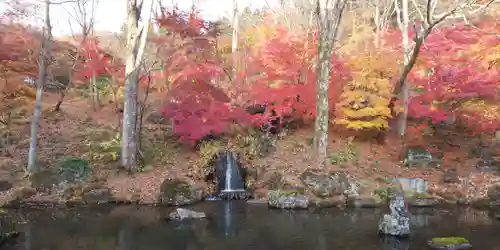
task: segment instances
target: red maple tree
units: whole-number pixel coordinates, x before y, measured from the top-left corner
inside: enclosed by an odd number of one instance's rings
[[[457,118],[475,128],[485,132],[500,129],[500,123],[492,120],[480,113],[467,111],[467,109],[461,109],[464,103],[471,101],[478,101],[497,102],[500,88],[500,73],[499,69],[491,66],[481,53],[481,50],[488,51],[493,46],[500,44],[500,37],[491,34],[491,29],[496,29],[494,25],[486,19],[472,24],[458,23],[453,25],[436,29],[427,37],[424,45],[421,49],[416,66],[411,73],[408,80],[412,83],[412,92],[409,102],[409,116],[416,118],[428,118],[431,122],[435,123]],[[399,43],[400,32],[392,31],[387,37],[392,43],[396,49],[401,49]]]
[[[176,8],[172,9],[162,8],[157,20],[160,28],[169,32],[165,34],[161,34],[154,39],[159,47],[168,46],[168,48],[161,49],[159,54],[164,60],[164,75],[168,76],[169,86],[166,103],[162,110],[165,117],[173,121],[173,133],[183,140],[194,143],[205,136],[212,134],[220,134],[228,131],[232,124],[236,123],[243,124],[249,120],[249,115],[241,108],[231,104],[230,99],[224,91],[213,84],[212,79],[224,73],[216,56],[214,39],[220,34],[216,24],[204,21],[195,10],[188,12],[184,12]]]
[[[300,119],[306,121],[312,121],[316,115],[316,84],[315,59],[317,55],[317,46],[318,36],[316,32],[308,35],[290,34],[284,27],[278,26],[274,36],[265,42],[259,50],[249,58],[249,71],[243,76],[252,80],[247,101],[251,104],[259,104],[268,107],[263,114],[253,116],[256,121],[267,125],[276,118]],[[333,116],[334,108],[344,84],[351,80],[350,69],[334,54],[331,59],[331,73],[329,94],[329,104]],[[279,119],[283,122],[288,119]]]

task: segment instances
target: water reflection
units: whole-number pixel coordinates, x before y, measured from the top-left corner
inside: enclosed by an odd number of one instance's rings
[[[30,221],[26,221],[24,227],[24,249],[27,250],[33,250],[32,237],[33,226],[31,222]]]
[[[410,241],[407,239],[402,239],[394,237],[388,236],[384,237],[382,237],[381,240],[382,250],[406,250],[410,249]]]
[[[285,250],[373,249],[392,250],[427,249],[426,243],[429,238],[440,236],[462,236],[470,239],[476,249],[495,249],[500,243],[500,239],[497,235],[500,228],[500,222],[484,215],[481,211],[469,210],[442,210],[428,209],[412,211],[412,239],[407,241],[394,238],[381,238],[376,235],[377,224],[382,212],[376,210],[365,209],[346,211],[335,210],[311,211],[284,211],[268,210],[266,206],[248,205],[241,201],[204,203],[191,209],[206,212],[210,219],[178,223],[168,223],[162,219],[172,208],[146,208],[140,209],[121,207],[103,211],[87,210],[66,210],[18,211],[11,213],[11,225],[16,225],[18,231],[22,231],[22,238],[1,249],[32,250],[46,249],[55,250],[80,249],[85,250],[136,250],[140,249],[155,250],[228,250],[232,249],[245,250]]]
[[[221,235],[225,237],[233,236],[237,236],[239,230],[238,225],[244,225],[246,217],[246,206],[245,202],[237,201],[224,201],[222,202],[217,202],[216,205],[217,207],[216,214],[212,215],[214,218],[212,220],[216,222],[216,231]]]
[[[138,249],[135,238],[134,230],[134,226],[131,221],[125,221],[125,222],[121,227],[119,231],[118,244],[118,249],[121,250],[136,250]]]

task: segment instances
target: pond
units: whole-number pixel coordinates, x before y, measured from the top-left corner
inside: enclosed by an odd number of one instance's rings
[[[1,249],[46,250],[114,250],[161,250],[188,250],[269,250],[306,250],[395,249],[428,249],[425,242],[433,237],[444,236],[461,236],[469,239],[476,249],[489,250],[500,249],[500,222],[487,212],[468,209],[435,210],[431,209],[412,211],[412,222],[413,238],[408,242],[382,241],[376,234],[378,221],[383,211],[370,209],[359,210],[278,211],[269,209],[264,205],[221,201],[219,202],[206,202],[190,208],[197,211],[205,212],[212,218],[179,224],[163,220],[173,208],[136,207],[132,206],[101,207],[97,209],[66,209],[24,210],[8,211],[3,225],[2,230],[16,229],[22,233],[17,239],[10,242]]]

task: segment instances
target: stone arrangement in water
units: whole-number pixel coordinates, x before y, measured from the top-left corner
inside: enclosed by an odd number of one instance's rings
[[[248,199],[250,195],[248,191],[245,190],[245,182],[241,166],[237,160],[236,156],[233,152],[227,151],[222,153],[217,160],[215,168],[215,172],[217,180],[217,190],[216,190],[218,197],[225,200],[242,199]]]
[[[460,237],[444,237],[442,238],[434,238],[429,241],[428,244],[432,249],[441,250],[461,250],[468,249],[472,248],[472,246],[468,240],[464,238]]]
[[[382,235],[387,235],[399,237],[405,237],[410,235],[410,215],[404,201],[404,194],[401,190],[390,201],[389,207],[390,209],[390,214],[385,214],[379,223],[378,228],[378,233]]]
[[[206,214],[202,212],[198,212],[191,210],[183,208],[177,208],[176,210],[170,213],[169,214],[168,219],[171,220],[179,221],[189,219],[199,219],[206,218]]]

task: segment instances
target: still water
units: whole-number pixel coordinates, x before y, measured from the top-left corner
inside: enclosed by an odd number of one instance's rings
[[[377,223],[383,211],[369,209],[365,210],[280,211],[268,210],[266,206],[236,202],[207,202],[191,208],[207,213],[211,219],[179,224],[163,220],[173,208],[158,208],[127,206],[108,207],[96,209],[27,210],[10,211],[2,223],[2,231],[15,229],[23,233],[19,237],[1,249],[38,250],[167,250],[339,250],[383,249],[398,250],[407,249],[418,250],[427,249],[426,242],[430,237],[445,236],[462,236],[468,238],[476,249],[487,250],[500,249],[500,221],[496,221],[487,211],[468,210],[464,209],[440,210],[427,209],[413,212],[412,222],[413,238],[407,242],[382,241],[376,234]]]

